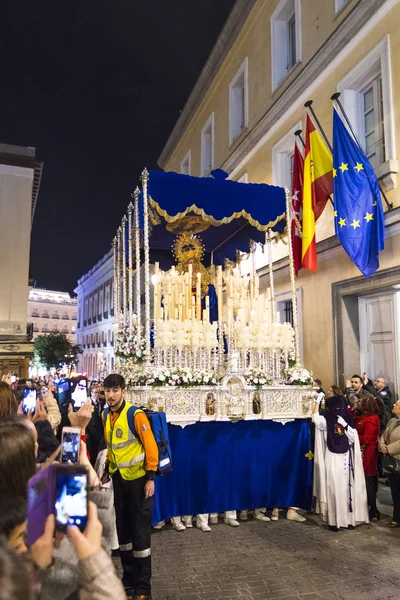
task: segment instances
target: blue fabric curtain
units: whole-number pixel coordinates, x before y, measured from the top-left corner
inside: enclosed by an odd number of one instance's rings
[[[153,523],[175,516],[223,511],[236,509],[240,510],[263,507],[283,507],[294,506],[310,510],[312,497],[312,462],[306,456],[311,448],[309,423],[301,418],[284,425],[270,421],[211,422],[194,424],[183,428],[169,424],[169,431],[173,461],[173,471],[156,480],[155,508],[153,518]]]
[[[280,187],[263,184],[245,184],[225,179],[227,173],[222,176],[201,178],[178,174],[173,172],[151,171],[148,186],[148,191],[151,198],[171,217],[183,212],[189,207],[193,205],[200,209],[204,210],[205,214],[219,221],[234,214],[245,210],[255,222],[254,226],[261,228],[266,226],[284,214],[286,210],[285,189]]]

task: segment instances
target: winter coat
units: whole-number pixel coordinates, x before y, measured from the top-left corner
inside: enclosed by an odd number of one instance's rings
[[[79,594],[79,600],[126,600],[126,595],[122,583],[116,573],[113,565],[109,556],[102,549],[93,555],[79,562],[80,579],[82,583],[82,587]]]
[[[355,426],[358,433],[362,454],[364,472],[365,476],[373,476],[377,475],[377,447],[380,430],[380,421],[378,415],[364,415],[355,417]]]
[[[393,417],[392,412],[394,402],[393,399],[392,394],[388,386],[379,391],[374,388],[372,384],[367,384],[364,386],[367,391],[371,393],[379,400],[381,405],[383,409],[383,414],[381,420],[381,432],[382,434],[390,419]]]

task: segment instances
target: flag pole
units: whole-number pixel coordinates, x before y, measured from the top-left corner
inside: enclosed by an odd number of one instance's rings
[[[294,134],[300,141],[302,145],[303,148],[305,148],[305,144],[304,140],[302,136],[302,131],[303,130],[299,129],[295,131]]]
[[[340,92],[335,92],[331,97],[332,102],[337,104],[346,122],[354,139],[360,150],[364,153],[364,151],[358,139],[350,121],[341,102],[339,98],[341,94]],[[387,206],[388,210],[393,210],[393,203],[388,200],[384,191],[381,185],[378,180],[379,188]]]
[[[329,141],[323,129],[322,128],[320,123],[312,106],[313,100],[308,100],[304,105],[310,112],[326,144],[332,155],[333,155],[333,151],[332,146]]]

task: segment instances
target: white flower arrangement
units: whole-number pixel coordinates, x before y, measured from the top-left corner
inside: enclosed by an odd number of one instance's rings
[[[131,320],[127,319],[123,324],[118,326],[116,330],[115,343],[115,356],[121,359],[129,359],[135,363],[141,363],[144,361],[145,353],[145,345],[146,347],[142,326],[140,326],[140,340],[138,339],[139,327],[136,315],[132,315]]]
[[[241,321],[235,321],[233,326],[235,346],[239,351],[245,351],[252,349],[258,352],[273,351],[280,351],[284,353],[290,353],[294,348],[294,332],[292,326],[288,323],[275,323],[259,322],[257,320],[248,324]]]
[[[245,380],[248,385],[258,387],[256,388],[261,388],[265,386],[271,385],[271,381],[267,379],[266,374],[262,371],[258,369],[248,369],[244,374]]]
[[[305,386],[312,385],[313,381],[312,373],[299,364],[298,364],[291,367],[284,372],[285,382],[288,385]]]
[[[201,370],[192,370],[186,367],[170,369],[163,367],[156,368],[150,366],[149,368],[132,370],[128,376],[129,386],[149,386],[158,387],[162,386],[181,387],[212,386],[217,384],[217,380],[216,375],[212,372]]]

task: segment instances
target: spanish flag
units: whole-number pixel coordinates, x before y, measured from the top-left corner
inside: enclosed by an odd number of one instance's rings
[[[316,241],[315,236],[315,222],[322,213],[333,190],[333,165],[332,156],[322,139],[321,135],[316,129],[309,115],[307,115],[306,130],[306,143],[304,163],[303,184],[302,257],[302,267],[306,268],[315,273],[317,269]]]

